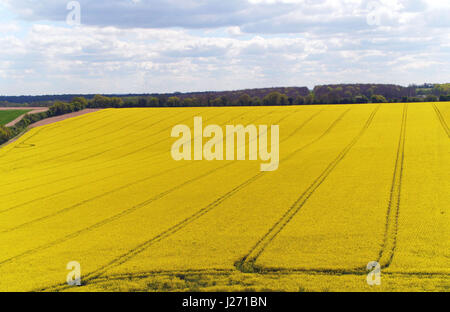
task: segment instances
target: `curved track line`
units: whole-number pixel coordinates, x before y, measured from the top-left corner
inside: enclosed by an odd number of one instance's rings
[[[16,158],[12,161],[8,161],[8,165],[21,164],[23,163],[23,161],[31,158],[45,154],[48,154],[48,151],[43,151],[43,152],[35,154],[27,155],[23,155],[26,157],[19,158],[21,159]],[[80,141],[70,146],[75,147],[82,145],[86,141]],[[12,168],[8,170],[8,172],[12,172],[15,170],[22,168],[27,168],[27,166],[22,166],[20,167]],[[106,126],[106,127],[112,124],[114,124],[114,120],[104,125],[101,126],[96,129]],[[107,119],[110,117],[114,117],[114,115],[107,115],[106,117],[97,119],[98,120],[102,120]],[[47,147],[59,142],[60,141],[50,141],[51,144],[45,145],[43,145]],[[64,147],[61,147],[63,148],[56,149],[56,151],[60,151],[68,148]],[[37,147],[42,146],[40,142],[38,145],[34,144],[32,145],[39,146]],[[86,131],[93,131],[93,129],[91,130],[87,129]],[[90,124],[95,124],[95,122],[91,122]],[[41,129],[49,129],[45,127]],[[31,152],[36,150],[30,150],[30,152]],[[68,154],[66,154],[61,155],[64,156]],[[75,129],[78,131],[79,128]],[[124,128],[123,126],[121,129]],[[55,134],[54,136],[51,137],[55,137]],[[59,157],[60,155],[56,156]]]
[[[56,122],[51,124],[42,126],[38,128],[36,132],[40,132],[44,130],[47,130],[62,127],[61,122]],[[69,119],[72,121],[76,121],[93,116],[91,115],[98,112],[93,112],[91,113],[82,115],[77,117],[71,118]],[[0,154],[0,158],[2,158],[16,148],[18,147],[16,146],[22,144],[19,141],[18,144],[5,151],[4,153],[1,153],[3,151],[0,147]],[[17,136],[16,139],[18,139],[27,133],[30,130],[25,130],[25,131]],[[23,142],[25,142],[35,136],[38,133],[34,133],[34,134],[24,140]],[[0,146],[1,148],[3,145]]]
[[[321,109],[321,110],[317,112],[311,116],[295,129],[285,138],[280,141],[280,143],[284,142],[292,137],[302,130],[302,129],[314,119],[321,114],[324,110],[325,109]]]
[[[0,261],[0,266],[11,261],[36,252],[53,246],[73,238],[83,233],[104,225],[109,223],[148,205],[157,200],[189,184],[216,172],[217,171],[236,163],[237,162],[231,162],[213,169],[206,173],[189,180],[156,196],[137,205],[127,209],[113,216],[103,220],[95,224],[68,235],[62,238],[47,244],[31,249],[13,257]],[[71,206],[51,214],[28,222],[10,229],[8,229],[0,233],[10,232],[35,223],[40,222],[66,212],[74,209],[86,203],[115,192],[118,190],[123,189],[124,186],[107,192]],[[189,166],[193,162],[189,162],[179,167],[176,167],[159,174],[163,174],[169,171],[179,169],[180,167]],[[153,176],[128,184],[127,186],[135,184],[154,177]],[[288,117],[284,117],[279,120],[281,120]],[[262,118],[260,116],[256,119]]]
[[[254,264],[258,257],[262,254],[265,249],[284,228],[297,214],[312,195],[326,179],[329,175],[345,157],[351,149],[359,140],[372,123],[375,115],[381,107],[378,105],[371,114],[361,130],[354,138],[339,154],[317,178],[313,182],[301,195],[285,213],[259,241],[255,245],[242,259],[235,264],[238,269],[245,271],[255,271]]]
[[[19,190],[16,190],[12,192],[8,193],[0,194],[0,197],[8,196],[13,194],[17,194],[18,192],[22,192],[31,190],[37,188],[50,185],[56,183],[72,179],[78,177],[80,177],[91,174],[91,172],[86,172],[88,173],[79,174],[66,177],[43,184],[40,184],[30,187]],[[164,150],[163,152],[151,155],[151,156],[146,158],[141,161],[144,161],[149,160],[155,158],[160,155],[165,154]],[[114,165],[106,167],[107,168],[102,168],[102,170],[116,167],[117,166],[115,163]],[[9,211],[11,209],[8,209],[4,210],[0,210],[0,214],[5,211]],[[245,113],[239,114],[236,118],[246,114],[246,111]],[[16,183],[26,181],[29,179],[21,181],[15,182]],[[100,181],[104,179],[98,179],[100,180],[96,180],[96,181]],[[135,163],[135,161],[133,161],[129,163]],[[86,169],[87,166],[82,167]],[[155,124],[150,125],[151,126]],[[120,165],[123,166],[123,164]]]
[[[445,120],[438,107],[433,103],[434,104],[432,104],[438,118],[444,130],[449,138],[450,138],[450,130]]]
[[[166,170],[129,183],[92,197],[65,208],[52,213],[29,221],[11,228],[0,231],[0,234],[8,233],[36,223],[44,221],[75,209],[83,205],[96,200],[107,196],[129,187],[149,180],[154,178],[176,170],[180,169],[189,165],[190,164],[184,164],[184,165]],[[10,211],[24,205],[22,204],[6,210]]]
[[[0,261],[0,266],[23,257],[24,256],[32,254],[38,251],[44,250],[78,236],[81,234],[102,226],[115,220],[120,218],[148,205],[153,202],[160,199],[177,190],[189,184],[207,176],[231,164],[230,162],[225,165],[211,170],[206,173],[184,182],[170,189],[158,194],[147,200],[125,210],[117,214],[78,231],[72,233],[54,241],[37,247],[26,251],[18,255]],[[34,222],[41,221],[75,208],[74,205],[61,211],[59,211],[51,215],[31,221]],[[86,202],[83,202],[76,205],[77,207]],[[116,190],[112,191],[109,191],[108,194],[115,192]],[[24,224],[29,226],[30,223]],[[104,194],[96,197],[104,196]],[[189,164],[185,164],[186,167]],[[180,168],[174,168],[175,170]]]
[[[66,145],[70,145],[72,147],[83,145],[87,142],[93,141],[99,138],[96,136],[91,137],[91,138],[73,142],[68,141],[64,141]],[[146,117],[139,119],[133,121],[124,125],[117,129],[114,129],[115,133],[132,125],[143,121],[155,116],[146,116]],[[8,164],[13,164],[23,162],[23,160],[30,159],[31,156],[35,157],[43,154],[47,154],[49,152],[45,151],[38,154],[30,155],[26,155],[22,158],[16,159],[12,162],[8,162]],[[102,124],[98,127],[89,130],[89,134],[99,129],[107,129],[109,126],[117,124],[116,120],[111,121],[105,124]],[[47,149],[51,146],[60,142],[59,140],[55,141],[52,141],[48,144],[42,145]],[[67,149],[67,146],[64,146],[57,149],[51,149],[52,153],[56,151],[61,151]],[[130,117],[134,114],[130,113],[131,114],[122,117],[125,119]],[[176,115],[171,115],[170,118]],[[124,135],[119,138],[125,137]],[[152,124],[148,126],[153,126]]]
[[[103,164],[107,162],[121,160],[119,159],[125,158],[130,155],[137,154],[136,150],[135,152],[129,154],[123,155],[115,159],[107,161],[101,163]],[[81,167],[75,167],[74,169],[78,168],[82,168],[85,169],[91,167],[96,167],[98,163],[94,163],[94,164],[79,166]],[[39,176],[40,178],[44,177],[47,177],[55,175],[59,175],[59,171],[55,173],[51,173],[46,175]],[[30,180],[28,179],[25,179],[17,181],[10,183],[8,185],[12,184],[19,183]],[[159,155],[154,154],[149,157],[146,157],[142,160],[147,160]],[[114,164],[111,166],[105,167],[107,168],[111,168],[116,166],[116,164]],[[51,170],[54,168],[50,167],[48,168],[44,168],[44,170]],[[71,176],[74,177],[78,177],[83,175],[74,175],[76,176]],[[130,163],[135,162],[134,160],[129,162]],[[50,182],[52,183],[56,182],[55,180],[54,182]],[[58,180],[56,181],[61,181],[59,180]],[[158,123],[160,122],[159,120]]]
[[[192,215],[154,237],[146,241],[111,261],[107,264],[92,272],[84,276],[91,280],[97,278],[110,269],[126,262],[144,251],[153,244],[162,240],[174,234],[199,218],[212,210],[226,200],[258,179],[266,174],[266,172],[260,172],[242,183]],[[342,119],[351,109],[351,107],[345,111],[326,129],[324,133],[314,140],[307,144],[297,149],[284,159],[281,161],[283,162],[288,160],[296,154],[317,142],[329,133]],[[67,286],[63,284],[62,287]]]
[[[87,185],[84,183],[77,185],[61,191],[37,198],[31,200],[2,210],[0,210],[0,214],[11,211],[15,209],[19,208],[27,204],[35,202],[37,200],[43,200],[63,193],[69,191],[74,190],[85,185]],[[90,173],[84,173],[86,174],[76,175],[61,179],[46,184],[42,184],[22,190],[20,191],[29,190],[39,187],[46,186],[72,178],[92,174]],[[112,177],[116,177],[118,175],[129,173],[129,169],[125,171],[99,179],[91,183],[99,182]],[[147,161],[152,160],[160,155],[165,153],[165,150],[161,153],[154,154],[148,157],[140,161]],[[0,233],[7,232],[17,229],[19,227],[15,227],[8,230],[0,231]],[[164,159],[157,163],[163,163],[168,161]],[[121,188],[133,185],[134,183],[130,184],[127,184]],[[185,166],[180,166],[173,169],[179,169]],[[245,113],[239,114],[236,118],[245,114]],[[113,166],[107,167],[108,168],[116,167],[115,163]],[[144,179],[146,180],[155,176],[151,176]],[[141,179],[135,183],[142,183]],[[288,117],[287,115],[286,117],[282,118],[279,122],[284,119]],[[15,194],[18,192],[14,192],[10,194]],[[87,203],[84,200],[83,203]],[[165,172],[171,171],[172,169]],[[129,163],[134,163],[134,161]]]
[[[388,268],[393,259],[397,241],[398,225],[401,196],[402,181],[404,168],[406,132],[408,104],[404,104],[401,129],[398,146],[396,159],[395,163],[388,207],[386,215],[385,231],[382,245],[377,262],[381,264],[381,268]]]
[[[8,162],[8,165],[19,163],[21,163],[22,164],[24,160],[31,160],[31,165],[35,165],[33,164],[38,163],[40,162],[33,162],[33,158],[41,155],[48,154],[49,150],[46,150],[42,152],[37,154],[32,155],[28,155],[19,159],[17,159],[13,162]],[[143,118],[123,126],[116,130],[119,131],[135,123],[143,121],[147,119],[148,119],[148,117],[144,117],[146,118]],[[98,138],[92,138],[90,139],[78,142],[78,144],[70,145],[73,147],[79,146],[87,142],[94,140]],[[12,172],[17,169],[23,168],[27,168],[28,166],[27,164],[26,166],[18,167],[10,169],[9,172]],[[109,142],[115,141],[115,140],[123,138],[128,136],[120,136],[122,137],[117,137],[110,141]],[[63,147],[58,149],[55,151],[67,149],[66,148],[66,147]],[[156,123],[155,124],[151,124],[150,123],[149,128],[155,125]],[[48,159],[46,160],[41,161],[45,163]],[[13,183],[18,183],[21,181],[17,181]],[[59,156],[55,156],[57,160]],[[67,154],[63,154],[63,156],[69,154],[65,153]],[[9,182],[8,186],[12,184],[10,183]],[[24,180],[22,181],[27,181],[28,179]],[[112,124],[114,123],[113,121]],[[53,149],[52,152],[54,151]]]
[[[130,273],[119,273],[100,276],[94,279],[87,280],[83,280],[83,286],[97,285],[113,281],[129,281],[133,279],[144,279],[154,277],[168,276],[184,278],[184,276],[189,275],[218,276],[230,276],[240,272],[233,269],[210,268],[208,269],[169,270],[162,270],[146,271]],[[286,270],[278,271],[272,271],[268,270],[257,274],[261,276],[275,276],[298,275],[311,275],[336,276],[336,274],[345,275],[355,275],[359,276],[366,275],[368,272],[360,271],[350,271],[332,270],[304,270],[290,271]],[[384,272],[383,275],[393,276],[414,277],[438,277],[445,278],[450,277],[450,274],[445,272]],[[33,292],[55,292],[69,289],[74,286],[69,286],[66,284],[62,283],[60,284],[33,290]]]
[[[199,269],[177,270],[162,270],[146,271],[130,273],[120,273],[105,275],[89,282],[84,283],[84,286],[105,282],[127,280],[134,278],[140,279],[155,276],[176,276],[193,274],[210,275],[214,275],[221,276],[239,273],[240,272],[233,269],[208,268],[210,269]],[[334,275],[338,274],[349,275],[366,275],[368,272],[345,272],[334,270],[329,270],[327,271],[275,271],[273,272],[269,271],[263,272],[259,275],[265,276],[264,275],[270,276],[279,275],[279,276],[286,275],[310,274],[325,275]],[[450,274],[445,272],[385,272],[382,274],[387,275],[416,276],[425,276],[429,277],[433,276],[442,277],[449,277]]]
[[[67,156],[70,156],[76,153],[79,153],[83,151],[88,151],[93,148],[90,146],[77,150],[68,152],[64,154],[49,158],[32,163],[35,164],[39,164],[49,162],[53,162],[56,160],[61,159]],[[103,154],[117,149],[117,147],[107,149],[77,160],[77,161],[81,161],[93,158]],[[161,130],[157,132],[147,136],[146,138],[152,137],[164,132],[173,127],[171,126]],[[45,170],[57,168],[67,165],[63,163],[56,166],[52,166],[44,168],[41,168],[41,170]],[[139,136],[139,140],[129,142],[121,146],[121,147],[134,144],[137,142],[143,140]],[[21,167],[16,167],[11,169],[10,172],[23,168],[27,168],[27,166],[23,166]],[[179,122],[183,122],[194,117],[189,117]],[[121,139],[121,137],[108,141],[111,142]],[[161,141],[147,146],[148,147],[154,146]],[[122,137],[126,137],[125,135]],[[217,116],[212,116],[215,117]]]
[[[117,188],[99,195],[94,196],[87,200],[78,203],[49,215],[35,219],[17,226],[7,229],[0,231],[0,234],[10,232],[35,223],[39,222],[66,212],[71,210],[82,205],[110,194],[123,189],[124,188],[147,181],[147,180],[190,165],[194,163],[191,162],[183,165],[172,168],[154,175],[149,176],[139,180],[121,186]],[[59,191],[58,192],[30,200],[30,201],[13,206],[6,209],[0,210],[0,214],[14,210],[28,204],[33,203],[39,200],[44,200],[53,196],[61,195],[64,192],[75,190],[87,184],[83,183],[76,186],[71,187],[67,189]],[[124,172],[118,173],[90,182],[90,184],[105,180],[112,177],[116,177],[123,174],[129,173],[129,170],[125,170]],[[39,185],[38,187],[49,185],[56,182],[52,182],[44,185]],[[147,159],[147,161],[153,159],[155,155],[153,155]],[[167,160],[163,160],[159,164],[164,162]],[[281,119],[288,118],[285,117]],[[66,178],[61,180],[66,180]],[[241,116],[242,114],[238,115]]]
[[[45,186],[58,182],[64,181],[72,178],[79,177],[86,175],[91,174],[91,172],[87,172],[89,173],[79,174],[75,175],[56,180],[50,182],[45,184],[40,184],[33,187],[31,187],[8,193],[2,194],[1,193],[0,197],[7,196],[12,194],[16,194],[17,192],[26,191],[39,187]],[[152,124],[148,125],[148,127],[151,127],[163,121],[168,118],[165,118],[162,120],[160,120]],[[14,183],[18,183],[30,180],[28,179],[24,179],[24,180],[14,182]],[[107,168],[111,168],[116,167],[116,163],[114,165],[106,167]],[[139,122],[149,118],[147,117],[145,118],[138,121]],[[90,167],[88,166],[83,166],[83,168]],[[174,116],[176,115],[171,115],[169,118]],[[144,160],[147,159],[151,159],[149,158],[145,158]],[[153,155],[150,157],[153,158]],[[42,177],[46,177],[44,176],[39,176]],[[119,130],[122,129],[121,127]],[[60,173],[55,173],[58,174]],[[8,184],[9,185],[12,183]]]
[[[91,117],[96,113],[103,112],[107,111],[108,113],[111,111],[107,110],[101,110],[94,112],[75,117],[73,118],[67,119],[47,125],[44,125],[38,128],[46,129],[50,129],[59,128],[63,127],[64,123],[62,125],[62,122],[66,122],[66,123],[70,122],[71,124],[80,121],[84,121],[84,119]],[[86,122],[78,126],[78,128],[83,128],[90,125],[97,123],[99,121],[107,119],[113,115],[111,114],[102,114],[105,115],[98,118],[94,118],[94,120],[89,120]],[[59,133],[54,135],[50,135],[45,139],[51,139],[61,134]],[[70,133],[70,131],[63,131],[63,134],[68,133]]]

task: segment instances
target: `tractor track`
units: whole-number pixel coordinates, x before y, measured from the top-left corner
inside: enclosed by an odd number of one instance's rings
[[[135,150],[134,152],[124,155],[121,156],[115,159],[102,162],[102,164],[106,163],[107,162],[120,160],[125,158],[128,156],[133,155],[138,153]],[[90,167],[94,167],[98,165],[97,163],[93,163],[95,164],[85,165],[78,167],[72,168],[75,169],[79,168],[81,169],[85,169]],[[42,175],[38,177],[40,178],[47,177],[61,174],[58,172],[54,173],[51,173],[46,175]],[[6,184],[9,185],[19,183],[30,180],[28,179],[22,179],[24,180],[20,180],[10,183]],[[143,159],[143,160],[147,160],[159,155],[160,154],[154,154],[152,155]],[[113,165],[106,167],[107,168],[112,168],[117,166],[118,165],[114,163]],[[50,170],[55,169],[51,167],[49,168],[44,168],[44,170]],[[51,183],[58,182],[56,181],[61,181],[64,179],[60,179],[55,181],[49,182]],[[83,175],[74,175],[76,176],[71,176],[74,177],[78,177]],[[128,163],[132,163],[131,161]],[[122,165],[124,164],[119,164]]]
[[[153,197],[152,198],[125,210],[111,217],[101,220],[95,224],[68,235],[62,238],[26,251],[20,254],[1,261],[0,262],[0,266],[2,265],[18,259],[24,256],[32,254],[38,251],[46,249],[76,237],[83,233],[94,229],[116,220],[137,210],[146,206],[187,185],[205,177],[231,165],[237,162],[231,162],[213,169],[201,175],[182,183],[177,186],[159,194]],[[124,186],[104,193],[61,210],[49,215],[41,217],[18,226],[3,231],[2,233],[10,232],[48,219],[69,211],[74,209],[93,200],[100,198],[113,193],[123,188]],[[129,184],[126,186],[130,186],[134,184],[143,182],[143,180],[147,180],[155,176],[151,176]],[[169,170],[175,170],[181,167],[189,166],[192,163],[190,162],[178,167],[173,168]],[[255,119],[262,118],[270,113],[269,113]],[[283,120],[289,116],[285,116],[279,120]],[[163,172],[163,174],[168,172]]]
[[[67,156],[71,156],[76,153],[79,153],[84,151],[88,151],[93,148],[90,146],[77,150],[68,152],[64,154],[58,155],[55,159],[55,157],[45,159],[38,162],[32,164],[38,164],[50,162],[54,162],[56,160],[61,159]],[[117,149],[117,147],[107,149],[77,160],[80,161],[87,160]],[[155,136],[164,132],[173,127],[170,126],[152,134],[146,137],[147,138]],[[44,168],[41,168],[41,170],[45,170],[58,168],[67,164],[63,163],[56,166],[52,166]],[[129,145],[135,144],[139,141],[131,141],[121,146],[121,147]],[[119,140],[123,137],[127,137],[128,135],[119,137],[109,141],[109,143]],[[27,168],[27,166],[20,167],[16,167],[11,169],[10,171],[19,170],[17,169]],[[161,142],[162,141],[155,142],[145,147],[151,147]],[[179,121],[180,123],[188,120],[194,117],[189,117]],[[223,113],[211,117],[213,118],[223,114]],[[140,137],[139,140],[143,140]]]
[[[57,216],[61,214],[72,210],[92,201],[99,199],[114,193],[123,189],[146,181],[165,174],[188,166],[193,163],[185,163],[185,164],[151,175],[133,182],[131,182],[98,195],[92,197],[88,199],[63,209],[57,211],[51,214],[41,217],[35,219],[17,226],[7,229],[0,231],[0,234],[11,232],[19,229],[48,219]],[[85,185],[86,184],[81,184],[76,187],[72,187],[68,189],[44,196],[36,199],[36,198],[24,203],[2,210],[0,210],[0,214],[14,210],[23,206],[30,203],[33,203],[39,200],[44,200],[53,196],[61,195],[62,193],[73,190]],[[116,174],[97,180],[93,183],[97,182],[102,181],[108,178],[115,177],[121,174]],[[153,159],[151,156],[148,160]],[[127,173],[125,170],[122,174]],[[164,159],[161,163],[166,161]]]
[[[236,268],[244,272],[254,272],[262,269],[256,267],[255,263],[258,257],[262,254],[265,249],[273,240],[297,214],[312,195],[326,179],[329,175],[344,158],[352,148],[359,140],[370,126],[374,118],[380,107],[380,105],[378,105],[371,114],[361,130],[353,139],[312,183],[283,215],[270,229],[250,250],[243,258],[235,263]]]
[[[434,103],[432,104],[437,116],[437,117],[441,124],[448,137],[450,138],[450,130],[442,114],[437,106]]]
[[[127,252],[114,259],[107,264],[85,275],[88,280],[96,279],[110,269],[126,262],[138,255],[154,244],[174,234],[212,210],[226,200],[258,179],[266,174],[266,172],[259,172],[259,173],[250,178],[204,207],[193,214],[189,217],[181,221],[175,225],[155,236],[133,248]],[[296,154],[322,139],[325,136],[338,124],[351,109],[351,107],[337,117],[327,129],[317,138],[294,151],[289,156],[282,160],[283,162],[288,160]],[[61,287],[64,287],[68,285],[62,284]],[[311,121],[314,118],[310,118]]]
[[[89,139],[87,139],[76,142],[71,142],[65,141],[65,144],[72,146],[70,147],[75,147],[83,144],[89,142],[96,140],[99,137],[92,137]],[[141,118],[121,126],[120,128],[114,131],[119,131],[125,129],[133,124],[142,122],[154,116],[146,116],[148,117]],[[103,124],[98,127],[88,130],[89,132],[93,132],[100,129],[104,129],[116,123],[114,120],[106,124]],[[8,164],[14,163],[20,163],[24,160],[29,159],[31,155],[27,155],[19,159],[15,159],[14,162],[8,162]],[[50,144],[43,145],[47,148],[55,144],[59,143],[59,141],[51,141]],[[65,150],[66,146],[56,149],[52,149],[52,152]],[[124,120],[125,119],[132,116],[131,112],[129,115],[124,116]],[[125,136],[121,136],[114,139],[122,138]],[[149,127],[150,127],[156,124],[150,124]],[[46,152],[41,153],[37,154],[38,156]],[[175,116],[176,115],[172,115],[167,118]],[[164,120],[158,121],[160,122]],[[36,155],[32,155],[35,157]]]
[[[408,104],[405,104],[403,110],[401,130],[399,140],[392,181],[388,207],[386,217],[385,229],[382,246],[378,256],[377,262],[380,263],[381,268],[388,268],[393,259],[397,243],[398,224],[401,198],[401,194],[404,166],[405,152],[406,130]]]
[[[80,177],[91,174],[91,172],[86,172],[88,173],[79,174],[52,181],[45,184],[40,184],[9,193],[3,194],[0,195],[0,197],[16,194],[19,192],[27,191],[44,186],[47,186],[55,183],[64,181],[79,177]],[[143,161],[147,161],[151,159],[153,159],[165,153],[164,150],[163,152],[157,153],[143,159],[141,160]],[[114,164],[105,168],[102,168],[102,170],[117,167],[117,166],[118,165]],[[28,179],[26,180],[14,182],[17,183],[29,180]],[[89,166],[83,166],[84,169]],[[135,163],[135,161],[134,161],[128,163]],[[238,117],[244,114],[240,114]],[[121,164],[122,167],[125,164]],[[1,214],[3,212],[1,211],[0,211]]]

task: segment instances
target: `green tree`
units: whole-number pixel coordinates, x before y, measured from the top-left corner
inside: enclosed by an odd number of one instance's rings
[[[75,111],[75,106],[64,102],[59,101],[55,101],[55,103],[50,107],[49,108],[49,116],[56,116],[68,113]]]
[[[116,97],[114,97],[109,99],[109,107],[120,108],[124,106],[124,102],[122,98]]]
[[[305,104],[305,98],[303,96],[299,95],[296,98],[294,103],[297,105],[301,105]]]
[[[147,107],[148,105],[148,101],[146,97],[140,97],[138,100],[138,107]]]
[[[88,101],[83,97],[76,97],[72,99],[71,104],[74,105],[75,109],[77,111],[85,109],[88,105]]]
[[[191,98],[185,98],[183,101],[183,106],[188,107],[193,107],[194,105],[194,100]]]
[[[93,99],[90,106],[93,108],[105,108],[110,107],[110,99],[107,97],[100,95],[96,95]]]
[[[314,99],[315,97],[314,93],[310,93],[312,94],[307,95],[304,100],[304,104],[305,104],[309,105],[314,103]]]
[[[155,97],[150,97],[148,101],[148,106],[151,107],[158,107],[159,105],[159,99]]]
[[[167,106],[172,107],[179,107],[181,103],[181,101],[179,97],[173,96],[175,97],[169,97],[167,101]]]
[[[427,95],[425,98],[425,101],[428,102],[435,102],[439,101],[439,98],[435,95],[429,94],[431,95]]]
[[[240,96],[238,100],[238,105],[241,106],[248,106],[250,105],[252,101],[251,97],[247,94],[244,94]]]
[[[387,103],[387,101],[385,97],[381,95],[372,95],[371,100],[372,103]]]
[[[256,96],[252,98],[251,103],[254,106],[261,106],[262,104],[262,102],[260,98]]]
[[[369,101],[369,99],[364,95],[358,95],[354,97],[354,102],[357,103],[368,103]]]
[[[0,125],[0,144],[2,144],[8,141],[12,136],[11,130],[10,130],[2,125]]]
[[[288,97],[286,95],[275,91],[270,93],[263,98],[263,104],[266,105],[274,106],[283,105],[288,105],[289,103]]]

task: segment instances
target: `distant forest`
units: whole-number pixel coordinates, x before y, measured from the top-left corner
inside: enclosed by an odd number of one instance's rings
[[[270,88],[252,89],[233,91],[158,94],[84,95],[75,94],[57,95],[27,96],[0,96],[0,106],[51,106],[55,104],[71,103],[75,99],[86,99],[85,107],[94,108],[119,107],[187,107],[210,106],[253,106],[286,105],[336,104],[371,103],[396,102],[419,102],[450,101],[450,83],[448,84],[435,84],[413,85],[406,87],[388,84],[345,84],[316,86],[313,90],[303,87]]]

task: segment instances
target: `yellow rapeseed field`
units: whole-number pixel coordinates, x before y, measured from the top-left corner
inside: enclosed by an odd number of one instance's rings
[[[251,290],[304,291],[448,291],[450,284],[450,103],[390,104],[294,106],[283,107],[153,108],[107,109],[30,130],[16,141],[0,148],[0,291],[120,291]],[[277,171],[260,172],[260,161],[174,161],[170,152],[175,139],[170,136],[174,125],[185,124],[192,128],[196,116],[202,117],[204,125],[280,125],[280,163]],[[82,287],[73,287],[66,284],[67,264],[72,261],[80,262]],[[369,286],[366,281],[367,263],[377,261],[381,266],[381,286]]]

